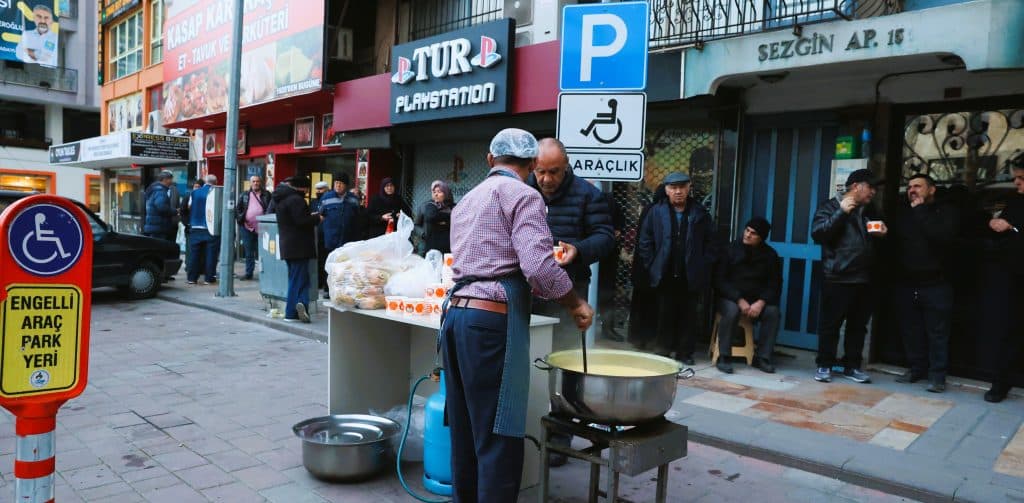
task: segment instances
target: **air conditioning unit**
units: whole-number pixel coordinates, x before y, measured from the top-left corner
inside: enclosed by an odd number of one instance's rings
[[[148,121],[146,129],[146,133],[167,134],[166,130],[163,126],[161,110],[155,110],[148,113]]]
[[[353,30],[349,28],[338,28],[335,30],[336,42],[330,58],[345,61],[353,62]]]
[[[503,15],[507,18],[514,18],[516,22],[516,33],[515,42],[517,47],[558,40],[560,35],[562,9],[565,5],[578,3],[574,0],[505,0]]]

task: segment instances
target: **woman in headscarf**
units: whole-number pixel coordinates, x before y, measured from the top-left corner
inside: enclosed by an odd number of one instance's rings
[[[431,185],[431,200],[424,203],[417,218],[416,224],[424,227],[424,251],[435,249],[445,253],[450,253],[450,221],[452,209],[455,205],[451,190],[447,183],[441,180],[435,180]]]
[[[368,226],[368,238],[373,238],[384,234],[388,226],[392,221],[397,226],[399,212],[405,212],[408,216],[412,214],[411,210],[398,195],[396,186],[391,178],[384,178],[381,183],[380,192],[371,199],[368,208],[369,219]]]

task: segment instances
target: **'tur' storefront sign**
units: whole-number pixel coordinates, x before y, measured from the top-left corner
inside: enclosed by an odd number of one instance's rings
[[[393,67],[395,71],[391,79],[391,92],[390,121],[394,124],[501,113],[507,111],[510,96],[509,87],[513,48],[514,21],[506,19],[472,26],[464,29],[396,46],[393,51]]]

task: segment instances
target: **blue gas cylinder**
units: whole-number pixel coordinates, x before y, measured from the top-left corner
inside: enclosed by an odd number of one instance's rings
[[[446,397],[444,375],[442,370],[439,390],[427,399],[424,412],[424,444],[423,448],[424,470],[423,483],[425,488],[435,494],[446,496],[452,495],[451,451],[451,437],[450,430],[444,423],[444,414]]]

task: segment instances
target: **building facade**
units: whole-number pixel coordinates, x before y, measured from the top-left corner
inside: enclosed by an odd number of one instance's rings
[[[51,146],[95,135],[99,130],[99,89],[96,84],[96,0],[65,0],[27,4],[13,2],[1,9],[0,44],[0,190],[30,191],[62,195],[81,201],[97,212],[100,208],[100,185],[98,173],[90,169],[50,166],[47,148]]]

